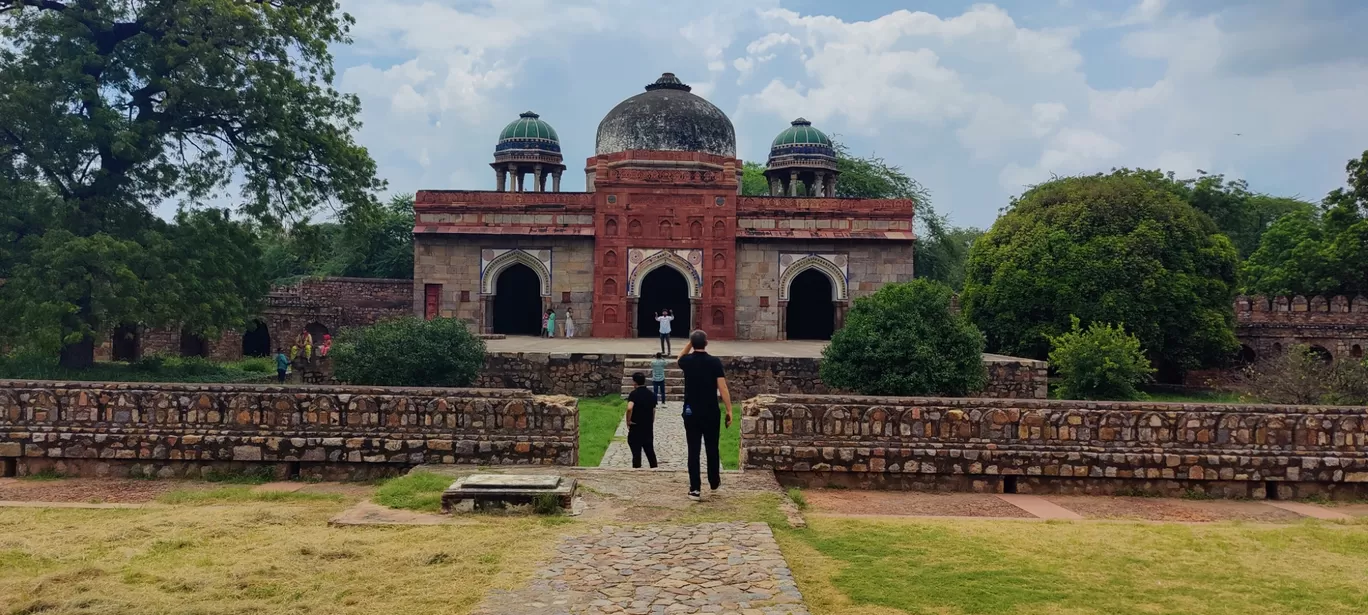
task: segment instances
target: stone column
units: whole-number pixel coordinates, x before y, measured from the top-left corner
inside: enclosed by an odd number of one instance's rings
[[[838,177],[833,173],[828,187],[829,196],[833,198],[837,196],[837,187]]]
[[[823,179],[825,175],[821,172],[815,172],[814,185],[812,191],[812,196],[818,197],[825,196]]]
[[[782,196],[782,182],[778,177],[772,176],[768,178],[769,186],[769,196]]]
[[[520,193],[524,191],[524,173],[520,170],[513,172],[516,179],[516,192],[520,192]]]
[[[552,176],[553,180],[553,192],[560,192],[561,190],[560,186],[562,171],[555,171]]]
[[[543,192],[543,180],[544,178],[541,164],[536,165],[534,165],[533,176],[536,183],[534,189],[535,192]]]
[[[777,302],[778,323],[776,340],[783,341],[787,339],[787,310],[788,300],[781,300]]]
[[[788,190],[788,196],[798,196],[798,187],[800,184],[798,178],[798,171],[790,171]]]

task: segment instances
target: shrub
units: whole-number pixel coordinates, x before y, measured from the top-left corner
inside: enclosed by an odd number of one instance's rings
[[[460,320],[443,318],[424,320],[410,317],[382,322],[368,327],[344,330],[337,336],[330,354],[337,379],[344,382],[363,385],[468,387],[475,379],[484,362],[485,345]]]
[[[982,360],[983,338],[977,328],[961,315],[951,311],[952,292],[946,285],[924,280],[886,285],[873,295],[857,299],[847,317],[845,326],[836,333],[824,352],[820,370],[822,381],[833,388],[849,390],[868,395],[939,395],[962,396],[981,389],[986,378]]]
[[[1283,404],[1301,404],[1368,405],[1368,366],[1359,361],[1347,359],[1332,363],[1306,345],[1295,345],[1282,354],[1247,367],[1239,373],[1237,384],[1262,402]]]
[[[1061,335],[1048,337],[1052,348],[1048,359],[1060,378],[1058,389],[1060,397],[1067,399],[1133,400],[1141,396],[1135,386],[1148,380],[1154,371],[1142,350],[1138,338],[1125,332],[1122,326],[1094,322],[1086,329],[1082,329],[1078,317],[1072,317],[1072,330]]]
[[[275,363],[272,357],[250,357],[228,364],[228,366],[245,372],[262,373],[274,373],[276,369]]]

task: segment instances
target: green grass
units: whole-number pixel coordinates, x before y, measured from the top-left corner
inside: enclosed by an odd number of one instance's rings
[[[733,409],[733,422],[730,428],[722,426],[719,436],[719,455],[721,463],[724,469],[733,470],[739,469],[740,433],[740,404],[736,403]]]
[[[441,508],[441,493],[454,482],[451,477],[428,472],[419,471],[385,481],[377,490],[373,498],[375,502],[387,507],[425,512],[439,512]]]
[[[267,491],[263,492],[255,492],[250,485],[233,485],[206,490],[182,489],[170,491],[156,498],[159,503],[184,505],[203,504],[218,504],[260,502],[341,502],[346,498],[340,494],[320,493],[280,492]]]
[[[19,355],[0,356],[0,379],[82,381],[219,383],[260,380],[275,371],[270,358],[250,358],[234,362],[219,363],[198,357],[169,357],[152,355],[135,362],[97,362],[93,367],[82,369],[70,369],[59,366],[56,357],[23,354]]]
[[[67,477],[65,475],[53,469],[45,469],[19,477],[21,480],[34,481],[53,481],[62,479]]]
[[[805,497],[800,489],[795,487],[788,489],[787,496],[799,510],[805,510],[809,507]]]
[[[865,521],[816,516],[805,530],[778,530],[783,548],[814,613],[934,613],[942,615],[997,614],[1088,614],[1177,613],[1211,615],[1339,614],[1362,613],[1368,601],[1368,526],[1309,523],[1274,527],[1221,523],[1189,525],[1074,523],[1034,523],[974,520]]]
[[[226,470],[210,469],[203,474],[203,479],[209,482],[242,485],[260,485],[274,480],[274,469],[267,467],[257,467],[237,470]]]
[[[599,465],[626,411],[626,401],[616,394],[593,398],[583,398],[579,400],[579,465],[585,467],[595,467]]]

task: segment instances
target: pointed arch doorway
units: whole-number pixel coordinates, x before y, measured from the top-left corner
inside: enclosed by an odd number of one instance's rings
[[[514,335],[540,335],[542,307],[541,286],[540,276],[524,263],[514,263],[504,268],[498,275],[495,285],[495,292],[492,303],[492,332],[497,334]]]
[[[671,325],[671,337],[686,337],[692,330],[692,308],[689,295],[690,288],[685,276],[672,266],[658,266],[642,278],[639,297],[637,301],[637,332],[639,337],[655,338],[659,336],[659,324],[655,319],[656,313],[667,309],[671,311],[675,317]]]

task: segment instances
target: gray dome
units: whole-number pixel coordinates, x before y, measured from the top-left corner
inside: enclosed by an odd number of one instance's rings
[[[690,93],[691,88],[680,81],[671,73],[666,73],[658,80],[645,88],[646,92],[627,99],[612,109],[601,122],[598,128],[596,143],[596,156],[631,150],[680,151],[700,152],[729,157],[736,156],[735,133],[732,123],[721,110],[706,100]]]

